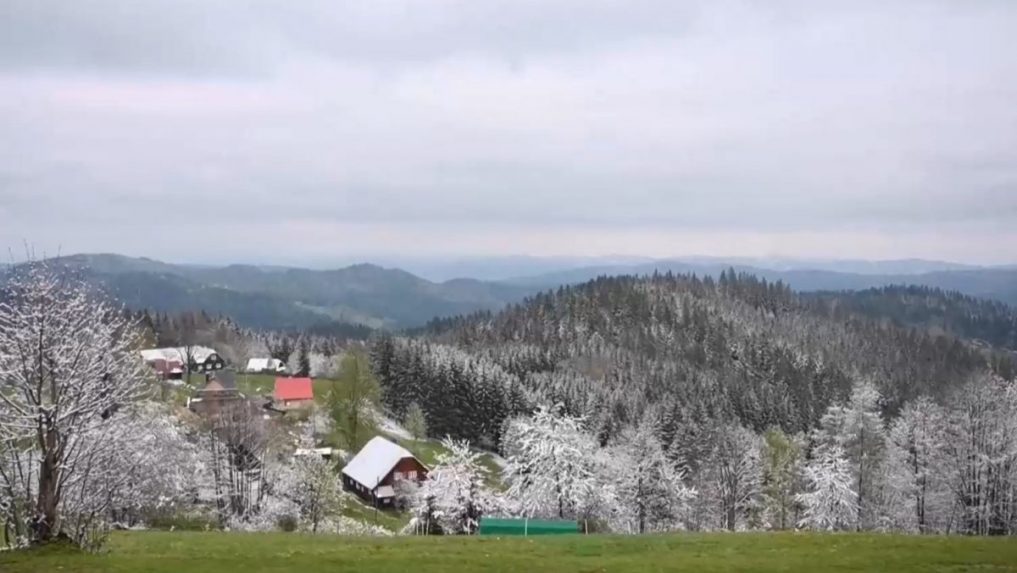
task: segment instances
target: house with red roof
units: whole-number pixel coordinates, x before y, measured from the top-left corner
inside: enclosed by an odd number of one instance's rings
[[[276,377],[273,396],[275,407],[280,410],[295,410],[309,408],[314,404],[313,386],[311,378],[298,378]]]

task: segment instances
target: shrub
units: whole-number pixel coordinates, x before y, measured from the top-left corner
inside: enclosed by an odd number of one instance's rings
[[[279,517],[276,524],[278,529],[284,532],[293,532],[297,530],[298,526],[298,521],[296,517],[292,515],[284,515]]]

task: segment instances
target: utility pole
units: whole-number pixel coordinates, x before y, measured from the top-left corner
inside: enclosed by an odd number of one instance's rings
[[[377,527],[378,523],[378,489],[380,486],[380,478],[376,478],[376,486],[374,490],[374,510],[375,508],[374,515],[374,523]]]

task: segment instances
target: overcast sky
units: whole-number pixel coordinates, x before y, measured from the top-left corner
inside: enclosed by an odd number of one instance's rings
[[[390,255],[713,255],[888,258],[919,257],[986,263],[1017,263],[1017,1],[680,1],[673,0],[187,1],[92,1],[0,0],[0,243],[55,252],[109,251],[191,262],[287,262]]]

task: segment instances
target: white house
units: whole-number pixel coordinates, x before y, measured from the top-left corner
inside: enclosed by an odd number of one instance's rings
[[[267,372],[277,373],[286,371],[286,365],[282,360],[275,358],[252,358],[248,360],[245,371],[254,373]]]

